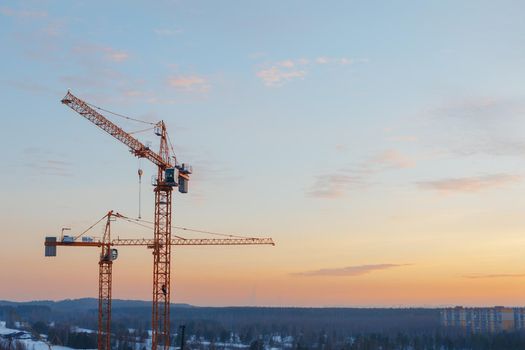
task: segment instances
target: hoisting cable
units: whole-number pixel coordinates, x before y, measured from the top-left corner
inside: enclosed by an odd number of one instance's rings
[[[130,219],[126,217],[119,217],[126,221],[137,225],[145,228],[153,230],[154,229],[153,227],[142,224],[136,220]]]
[[[226,234],[217,232],[202,230],[188,228],[184,227],[176,226],[172,226],[172,228],[180,230],[193,232],[200,233],[215,235],[226,237],[239,238],[256,238],[254,237],[245,236],[230,234]]]
[[[153,128],[155,127],[151,127],[149,128],[143,129],[131,132],[128,132],[128,134],[135,134],[151,130],[155,129]]]
[[[174,229],[175,229],[192,232],[209,234],[213,235],[224,236],[222,237],[243,238],[254,238],[256,237],[251,237],[238,235],[221,233],[212,231],[202,230],[184,227],[178,226],[170,226]],[[119,214],[123,218],[129,221],[130,222],[143,222],[145,223],[154,225],[154,223],[150,221],[139,219],[135,219],[126,217]]]
[[[173,145],[169,136],[169,134],[166,134],[167,136],[168,143],[170,147],[172,154],[172,155],[175,159],[175,164],[176,162],[176,157],[175,152],[173,146]],[[175,165],[177,165],[176,163]]]
[[[145,228],[153,230],[155,228],[148,226],[147,226],[136,221],[138,221],[139,220],[129,218],[119,214],[121,216],[117,216],[120,218],[126,221],[137,225]],[[174,237],[179,239],[186,240],[186,238],[177,235],[173,235]]]
[[[105,215],[95,223],[78,235],[74,237],[74,239],[75,241],[83,235],[90,230],[99,223],[106,218],[107,218],[108,214]]]
[[[141,120],[130,117],[120,114],[113,112],[103,108],[97,106],[86,102],[86,104],[92,107],[100,110],[114,115],[125,119],[133,121],[151,125],[155,125],[158,123],[154,123]]]

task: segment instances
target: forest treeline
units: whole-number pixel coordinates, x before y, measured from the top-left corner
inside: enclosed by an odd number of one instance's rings
[[[193,307],[185,305],[179,305],[172,308],[172,344],[180,344],[181,339],[177,333],[179,325],[185,325],[187,349],[200,350],[226,350],[228,343],[239,342],[248,346],[250,350],[267,350],[273,348],[286,348],[292,350],[490,350],[525,349],[525,334],[519,331],[494,334],[467,334],[457,329],[447,329],[440,326],[438,309],[409,308],[403,309],[314,308],[214,307]],[[63,304],[51,302],[11,303],[0,303],[0,320],[6,321],[9,328],[22,325],[35,334],[47,334],[50,343],[77,348],[96,348],[96,333],[86,333],[75,331],[75,327],[97,330],[97,299],[82,299],[78,303],[70,300]],[[132,350],[136,342],[145,343],[150,326],[151,308],[144,302],[131,302],[119,301],[114,305],[112,318],[113,346],[115,350]]]
[[[338,332],[342,330],[353,333],[363,332],[368,333],[374,332],[394,334],[401,330],[411,333],[424,332],[439,327],[440,314],[438,309],[409,308],[403,309],[325,308],[240,307],[196,307],[173,305],[171,315],[171,321],[173,325],[187,324],[188,331],[200,332],[207,336],[210,332],[219,333],[224,329],[237,332],[265,334],[276,333],[291,335],[297,335],[302,331],[307,332],[311,329],[323,329],[327,332]],[[12,323],[21,320],[32,322],[43,321],[73,324],[83,328],[96,329],[98,308],[97,299],[81,299],[77,303],[70,300],[63,302],[41,302],[0,304],[0,318]],[[142,329],[150,329],[151,307],[145,302],[121,302],[113,302],[112,319],[116,325],[125,324],[127,328]]]

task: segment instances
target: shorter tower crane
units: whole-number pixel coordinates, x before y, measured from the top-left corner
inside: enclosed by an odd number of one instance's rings
[[[45,238],[45,257],[56,257],[58,246],[75,247],[96,247],[101,249],[99,261],[99,284],[98,307],[98,329],[97,333],[98,345],[98,350],[111,350],[111,326],[112,276],[112,265],[119,255],[116,246],[144,246],[153,250],[153,255],[164,243],[154,239],[136,238],[120,239],[111,239],[111,222],[119,218],[131,222],[144,221],[129,218],[121,214],[110,211],[101,218],[101,219],[77,236],[63,235],[64,229],[60,238],[49,236]],[[224,238],[187,238],[176,236],[169,241],[168,246],[195,246],[256,245],[275,245],[271,238],[262,238],[246,237],[223,234],[218,235],[228,236]],[[101,240],[83,235],[104,219],[106,220],[103,236]],[[217,234],[213,232],[176,227],[188,231]]]

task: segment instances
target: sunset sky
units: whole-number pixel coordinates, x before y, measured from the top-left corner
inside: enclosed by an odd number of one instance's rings
[[[166,122],[179,160],[193,164],[194,171],[188,195],[174,194],[174,225],[242,235],[273,237],[277,246],[223,247],[178,247],[173,250],[172,301],[198,305],[395,306],[496,305],[523,306],[525,302],[525,3],[520,1],[113,1],[0,1],[1,175],[0,300],[62,299],[97,296],[98,249],[59,248],[57,258],[44,258],[43,237],[58,234],[63,226],[79,233],[112,209],[132,217],[138,216],[138,161],[117,141],[59,102],[68,90],[91,103],[134,118]],[[151,300],[152,258],[149,249],[123,247],[114,266],[114,298]],[[142,212],[146,220],[153,214],[152,165],[143,159]],[[123,222],[114,223],[113,237],[152,237],[152,232]],[[108,118],[131,132],[145,127],[107,114]],[[151,132],[135,135],[157,147],[157,137]],[[209,237],[202,234],[177,233],[189,237]],[[101,225],[92,234],[101,235]]]

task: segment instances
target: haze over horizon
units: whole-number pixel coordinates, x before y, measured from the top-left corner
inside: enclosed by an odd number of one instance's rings
[[[69,89],[90,103],[121,114],[150,121],[165,120],[179,160],[194,165],[188,195],[174,194],[174,225],[249,236],[273,237],[276,247],[175,247],[172,254],[172,302],[211,306],[240,305],[269,306],[517,306],[525,304],[525,260],[521,252],[525,244],[525,137],[524,3],[513,1],[479,1],[399,2],[335,1],[196,2],[167,0],[153,3],[57,1],[7,1],[0,3],[0,44],[3,50],[0,67],[2,172],[0,176],[2,236],[0,248],[0,300],[70,299],[97,296],[98,249],[59,247],[57,258],[44,258],[44,236],[59,236],[62,227],[71,227],[73,233],[82,232],[111,209],[135,218],[138,214],[138,166],[145,170],[142,182],[142,215],[147,221],[152,219],[153,197],[150,179],[155,169],[146,160],[138,161],[120,144],[59,102]],[[152,251],[134,247],[121,247],[114,268],[113,298],[151,300]],[[112,237],[152,237],[152,231],[117,220]],[[106,117],[134,132],[145,127],[106,113]],[[158,141],[153,132],[135,134],[142,141]],[[174,230],[174,234],[190,237],[210,236]],[[101,236],[102,225],[92,234]]]

